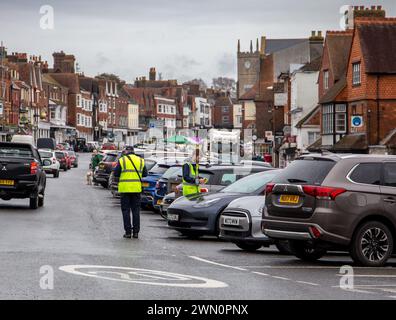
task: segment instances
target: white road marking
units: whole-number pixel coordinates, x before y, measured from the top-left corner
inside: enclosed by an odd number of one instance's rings
[[[356,289],[357,286],[356,285],[354,289],[349,289],[343,288],[339,286],[332,286],[333,288],[337,288],[342,290],[345,291],[361,293],[372,294],[378,294],[380,293],[364,290]],[[358,287],[360,287],[359,285]]]
[[[302,281],[295,281],[298,283],[305,284],[313,286],[319,286],[319,284],[310,282]]]
[[[205,259],[199,257],[193,256],[189,256],[190,258],[203,262],[210,264],[221,266],[227,268],[229,268],[241,271],[248,271],[247,269],[234,266],[224,264],[220,263],[219,263]]]
[[[270,276],[271,275],[259,272],[251,272],[258,275],[266,276]]]
[[[173,287],[196,288],[224,288],[229,286],[225,283],[220,281],[188,275],[167,272],[155,270],[135,268],[110,266],[90,265],[68,265],[59,267],[59,270],[76,275],[129,283]]]
[[[268,269],[335,269],[339,270],[341,266],[291,266],[281,266],[262,265],[258,266],[236,266],[238,267],[247,268]],[[380,267],[357,267],[353,266],[354,269],[373,270],[377,269],[380,270],[386,270],[386,268]],[[395,270],[396,272],[396,269],[392,269]]]
[[[359,277],[363,278],[361,277],[374,278],[396,278],[396,275],[377,275],[361,274],[354,274],[354,277]],[[344,275],[337,274],[337,276],[342,276]]]

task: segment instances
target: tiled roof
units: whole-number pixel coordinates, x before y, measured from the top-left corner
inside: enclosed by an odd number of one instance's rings
[[[349,134],[340,139],[337,143],[333,145],[332,150],[337,151],[362,151],[367,150],[368,146],[368,142],[367,137],[365,133],[356,133],[354,134]]]
[[[321,104],[333,102],[336,98],[346,86],[347,84],[346,78],[344,75],[340,80],[333,85],[320,100],[319,103]]]
[[[42,78],[43,82],[48,83],[52,85],[60,87],[65,87],[62,85],[53,78],[50,74],[44,73],[43,75],[42,73]]]
[[[50,75],[58,82],[62,84],[64,86],[69,88],[69,93],[76,94],[80,92],[80,87],[79,82],[78,75],[73,73],[51,73]]]
[[[215,102],[215,106],[231,106],[233,105],[231,100],[230,97],[226,97],[222,96],[220,97],[218,97]]]
[[[308,120],[318,112],[319,112],[321,106],[317,105],[311,109],[295,126],[297,128],[301,128],[307,120]]]
[[[378,23],[364,24],[357,25],[360,40],[367,73],[379,73],[396,74],[396,20],[394,24],[386,23],[382,24]]]
[[[308,42],[310,40],[306,38],[301,38],[303,39],[267,39],[266,42],[266,46],[265,53],[268,54],[283,50],[284,49],[291,47],[304,42]]]
[[[334,79],[337,80],[341,79],[346,73],[347,63],[348,65],[349,54],[352,42],[352,32],[348,31],[344,32],[328,32],[326,38],[326,46],[328,51],[330,64],[333,72]]]
[[[319,71],[321,67],[321,63],[322,59],[323,58],[319,57],[306,64],[301,68],[300,67],[299,71],[308,72],[312,72]]]

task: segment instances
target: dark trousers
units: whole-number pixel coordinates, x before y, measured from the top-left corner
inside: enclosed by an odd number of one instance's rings
[[[140,230],[140,215],[141,193],[121,193],[121,208],[123,216],[124,229],[127,234],[131,234],[132,229],[134,233],[138,233]],[[132,219],[133,227],[131,221],[131,210],[132,212]]]

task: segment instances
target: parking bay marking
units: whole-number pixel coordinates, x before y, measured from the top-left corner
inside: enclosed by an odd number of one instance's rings
[[[139,284],[143,284],[159,286],[177,287],[192,288],[224,288],[229,286],[223,282],[206,278],[182,274],[173,273],[155,270],[137,268],[93,265],[67,265],[59,267],[59,270],[76,275],[96,278],[115,281]]]
[[[236,270],[249,272],[255,274],[269,277],[281,280],[290,281],[301,284],[303,284],[315,286],[319,286],[319,284],[309,282],[293,280],[285,277],[275,276],[259,272],[250,271],[250,270],[243,268],[224,264],[212,261],[198,257],[194,256],[189,256],[190,258],[203,262],[227,268],[231,268]]]

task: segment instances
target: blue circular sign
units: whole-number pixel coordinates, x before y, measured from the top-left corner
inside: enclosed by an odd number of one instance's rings
[[[353,117],[352,122],[353,126],[354,126],[358,127],[362,125],[362,119],[359,115],[359,117]]]

